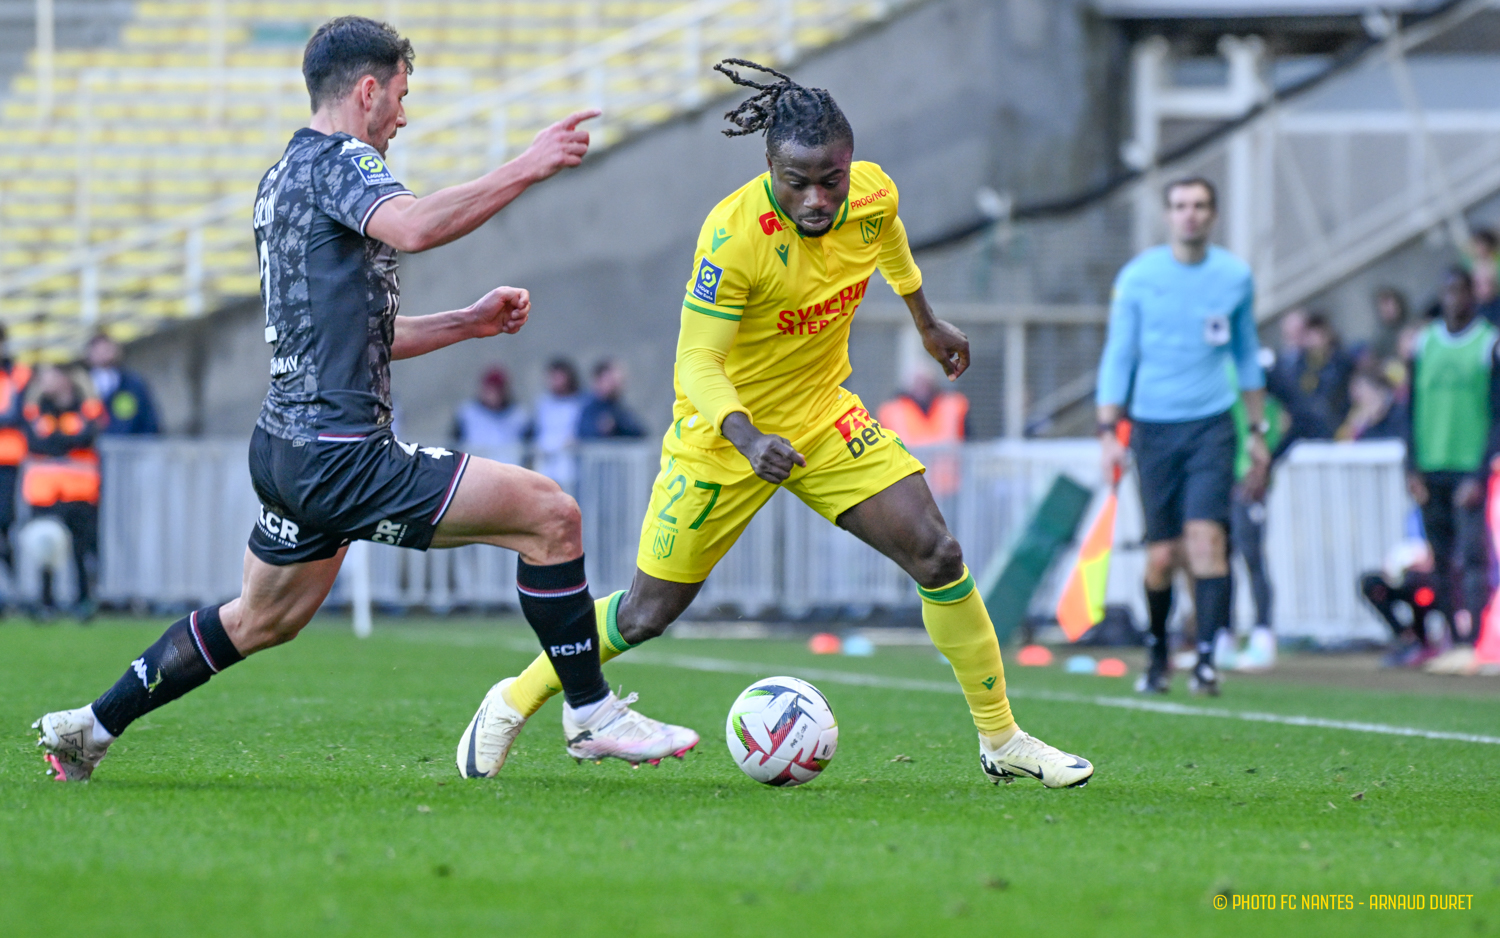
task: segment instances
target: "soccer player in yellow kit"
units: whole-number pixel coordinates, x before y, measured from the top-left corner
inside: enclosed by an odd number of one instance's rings
[[[639,543],[638,568],[631,588],[597,601],[599,647],[604,661],[662,633],[690,604],[711,572],[778,486],[787,488],[820,514],[890,557],[918,582],[926,630],[953,668],[980,734],[980,766],[994,782],[1029,776],[1052,788],[1084,786],[1094,772],[1091,764],[1020,731],[1010,713],[997,637],[969,570],[923,478],[924,467],[841,383],[851,372],[847,349],[850,324],[876,268],[905,301],[928,351],[954,379],[969,366],[968,341],[959,330],[933,316],[899,216],[897,187],[877,164],[853,161],[853,131],[831,96],[754,63],[730,58],[715,68],[759,93],[728,114],[735,136],[765,130],[769,170],[716,205],[702,227],[682,309],[675,375],[676,402]],[[481,708],[472,745],[461,747],[458,762],[462,775],[497,774],[520,727],[561,686],[544,654],[521,674],[494,685]],[[765,85],[744,78],[724,64],[752,67],[778,79]]]

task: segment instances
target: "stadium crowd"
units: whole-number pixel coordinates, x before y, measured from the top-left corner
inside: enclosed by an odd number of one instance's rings
[[[623,400],[628,376],[622,361],[604,357],[593,365],[589,392],[581,391],[577,367],[564,356],[551,359],[544,369],[544,390],[530,407],[514,399],[509,372],[502,365],[492,365],[481,374],[475,396],[459,405],[455,413],[451,434],[454,444],[467,451],[537,470],[572,492],[577,484],[576,447],[580,441],[644,438],[645,428]]]
[[[1327,315],[1317,310],[1294,308],[1279,319],[1279,347],[1266,353],[1267,391],[1283,410],[1278,457],[1299,440],[1361,441],[1391,439],[1406,443],[1408,488],[1415,504],[1406,541],[1393,546],[1384,569],[1360,576],[1359,591],[1392,630],[1395,643],[1385,662],[1390,666],[1434,668],[1435,661],[1456,648],[1461,658],[1478,637],[1480,619],[1491,592],[1491,537],[1486,521],[1486,483],[1500,447],[1500,374],[1495,351],[1500,332],[1500,236],[1490,229],[1478,229],[1459,262],[1446,272],[1435,299],[1415,314],[1402,291],[1384,286],[1372,294],[1369,339],[1345,345]]]
[[[144,378],[122,367],[122,347],[103,331],[90,338],[81,362],[26,364],[13,359],[6,347],[7,332],[0,324],[0,560],[6,598],[34,617],[49,618],[64,610],[85,621],[94,614],[93,583],[98,567],[98,534],[101,485],[98,437],[108,434],[157,434],[159,427],[154,398]]]

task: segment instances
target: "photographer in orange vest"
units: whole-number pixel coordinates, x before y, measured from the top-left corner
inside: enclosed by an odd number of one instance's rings
[[[6,346],[8,336],[4,325],[0,323],[0,558],[9,566],[11,561],[10,529],[15,520],[17,503],[16,490],[21,465],[27,455],[27,444],[21,413],[23,396],[31,377],[30,366],[13,361]]]
[[[967,438],[969,402],[961,392],[943,390],[932,370],[919,366],[908,375],[903,392],[879,408],[877,418],[880,424],[897,434],[908,448],[928,447],[960,444]],[[927,480],[935,495],[948,495],[957,491],[961,479],[957,458],[950,456],[925,458],[928,464]]]
[[[108,419],[85,374],[45,363],[39,366],[26,393],[22,413],[29,452],[22,477],[22,493],[34,517],[53,516],[71,533],[74,559],[76,566],[80,608],[89,609],[91,601],[89,562],[97,553],[100,474],[95,441]]]

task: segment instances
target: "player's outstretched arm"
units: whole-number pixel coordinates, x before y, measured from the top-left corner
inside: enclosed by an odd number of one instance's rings
[[[920,286],[914,291],[902,297],[906,304],[921,337],[925,349],[942,367],[951,382],[966,371],[970,362],[970,348],[966,335],[951,324],[936,317]]]
[[[518,332],[528,320],[530,308],[529,293],[524,289],[502,286],[491,290],[472,305],[464,309],[415,317],[396,316],[391,351],[392,360],[413,358],[471,338],[481,338]]]
[[[577,128],[581,122],[600,115],[600,110],[579,111],[541,131],[528,149],[519,156],[474,181],[443,189],[421,198],[403,195],[381,204],[365,228],[368,235],[405,252],[416,253],[446,244],[474,231],[531,186],[566,168],[578,166],[589,148],[589,133]]]

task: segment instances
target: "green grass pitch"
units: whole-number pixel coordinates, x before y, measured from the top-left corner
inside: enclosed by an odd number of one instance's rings
[[[983,780],[963,699],[922,684],[952,680],[931,649],[883,649],[873,659],[815,658],[794,642],[661,641],[608,668],[612,681],[641,692],[644,712],[696,727],[705,741],[687,760],[633,770],[622,762],[576,765],[564,755],[556,702],[532,720],[499,781],[460,781],[453,767],[455,741],[489,684],[529,661],[530,633],[515,623],[399,619],[378,622],[375,637],[359,642],[331,615],[290,645],[266,653],[133,726],[88,786],[50,782],[27,726],[41,712],[89,701],[161,630],[163,622],[111,621],[91,626],[0,627],[0,707],[5,743],[0,765],[0,934],[141,936],[628,935],[1500,935],[1500,746],[1114,708],[1056,698],[1059,694],[1128,696],[1128,681],[1013,667],[1007,674],[1022,727],[1097,764],[1087,789],[1050,792],[1031,782],[996,787]],[[832,669],[910,682],[899,688],[820,682],[840,721],[840,749],[828,772],[802,789],[775,790],[752,783],[731,764],[721,735],[728,704],[756,676]],[[1389,693],[1265,680],[1231,682],[1216,707],[1484,734],[1500,732],[1500,695]],[[1472,895],[1470,910],[1215,911],[1216,894],[1234,895]],[[1171,701],[1193,704],[1178,684]]]

